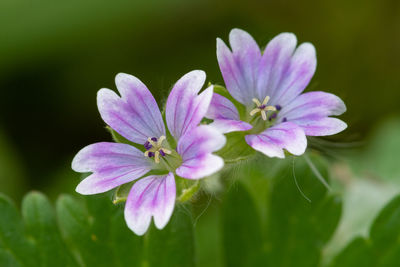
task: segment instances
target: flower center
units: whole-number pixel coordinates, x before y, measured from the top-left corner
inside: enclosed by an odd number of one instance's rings
[[[162,148],[162,143],[166,138],[165,136],[161,136],[161,137],[157,139],[156,137],[149,137],[147,141],[145,142],[144,146],[146,150],[143,155],[150,158],[154,157],[155,163],[159,164],[160,160],[160,154],[163,158],[166,154],[171,154],[170,150],[163,147]]]
[[[275,111],[278,109],[278,105],[277,107],[269,105],[267,105],[268,102],[270,98],[269,96],[266,96],[263,101],[262,104],[257,98],[253,98],[252,101],[256,104],[256,108],[255,108],[250,112],[250,116],[253,116],[259,112],[260,112],[262,118],[265,122],[267,119],[267,112],[270,111]],[[276,113],[274,113],[275,115],[276,118]]]

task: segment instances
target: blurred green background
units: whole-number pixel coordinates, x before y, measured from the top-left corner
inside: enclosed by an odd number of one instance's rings
[[[70,163],[75,153],[84,146],[94,142],[111,140],[98,113],[96,105],[96,91],[103,87],[115,89],[114,78],[119,71],[133,74],[142,80],[158,99],[164,98],[174,82],[189,70],[204,69],[210,82],[222,84],[215,53],[216,36],[227,41],[229,31],[236,26],[252,34],[262,47],[274,36],[285,31],[294,32],[300,42],[309,41],[316,45],[318,61],[317,71],[308,89],[328,91],[342,97],[349,110],[341,117],[350,126],[345,132],[332,138],[337,145],[321,144],[330,157],[332,173],[338,184],[338,190],[345,196],[344,221],[335,238],[343,243],[343,235],[349,240],[348,231],[363,232],[384,203],[399,190],[400,172],[397,155],[400,148],[400,0],[273,1],[249,0],[195,1],[174,0],[98,1],[0,0],[0,190],[19,202],[23,194],[32,189],[43,191],[53,199],[62,192],[73,193],[80,176],[70,169]],[[213,221],[213,204],[202,229]],[[358,215],[351,212],[352,208],[363,211]],[[364,205],[362,210],[356,205]]]
[[[180,0],[164,1],[149,0],[137,1],[81,1],[77,0],[58,2],[48,0],[34,1],[1,0],[0,5],[0,139],[0,160],[1,190],[16,197],[28,189],[51,190],[53,184],[67,183],[75,178],[69,168],[72,157],[83,146],[93,142],[110,140],[96,107],[96,91],[102,87],[114,88],[114,77],[119,72],[130,73],[140,78],[158,98],[164,97],[171,86],[182,74],[194,69],[205,69],[211,82],[222,83],[215,55],[215,38],[220,37],[227,41],[229,31],[234,27],[245,29],[263,46],[273,37],[283,31],[295,32],[300,42],[309,41],[316,45],[318,60],[317,71],[309,87],[312,90],[325,90],[339,95],[347,103],[348,111],[342,118],[351,126],[340,138],[353,141],[363,139],[372,128],[385,118],[399,113],[400,85],[400,4],[397,0],[377,1],[208,1],[184,1]],[[70,190],[63,185],[60,190]]]

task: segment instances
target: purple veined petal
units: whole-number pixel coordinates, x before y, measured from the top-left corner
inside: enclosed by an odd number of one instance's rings
[[[177,141],[183,135],[198,125],[206,113],[212,97],[213,89],[213,85],[203,91],[199,96],[198,93],[201,89],[205,81],[206,76],[204,72],[199,70],[195,70],[186,74],[180,79],[177,82],[174,86],[168,98],[166,106],[166,118],[168,129]]]
[[[174,175],[170,172],[168,175],[162,176],[149,176],[140,180],[134,184],[128,196],[125,207],[125,212],[124,212],[126,223],[131,230],[138,235],[143,235],[150,226],[151,218],[153,216],[155,225],[159,229],[164,228],[170,219],[174,208],[176,195],[176,189]]]
[[[235,106],[231,101],[224,97],[216,93],[214,93],[209,107],[207,112],[205,116],[206,117],[210,119],[220,119],[235,120],[239,120],[239,114]]]
[[[165,134],[165,128],[160,111],[154,98],[148,89],[140,80],[133,76],[121,73],[116,76],[116,85],[122,97],[120,97],[114,92],[108,89],[100,89],[97,96],[97,103],[101,116],[106,123],[124,137],[133,142],[140,144],[144,144],[148,137],[159,137]]]
[[[256,92],[257,76],[259,65],[261,58],[261,52],[259,46],[250,34],[240,29],[232,29],[229,35],[229,39],[235,61],[238,68],[241,72],[246,88],[249,93],[251,92],[251,95],[246,95],[248,104],[252,104],[251,99],[256,96]]]
[[[230,33],[229,38],[232,49],[232,52],[221,39],[217,38],[217,57],[220,69],[226,85],[227,89],[236,100],[247,106],[252,104],[252,100],[256,95],[256,75],[258,71],[258,68],[261,57],[261,52],[257,44],[250,34],[240,29],[233,29]]]
[[[252,128],[252,126],[246,122],[240,121],[238,112],[236,108],[233,103],[226,98],[218,94],[214,93],[208,110],[205,116],[210,119],[215,120],[210,125],[212,126],[222,133],[226,133],[236,131],[244,131],[248,130]]]
[[[236,108],[233,103],[226,98],[218,94],[214,93],[208,110],[205,117],[215,120],[209,125],[212,126],[222,133],[226,133],[236,131],[244,131],[248,130],[252,128],[252,126],[246,122],[240,121],[238,112]]]
[[[344,103],[340,98],[333,94],[319,91],[314,91],[302,94],[296,98],[289,104],[283,107],[279,113],[279,117],[286,117],[290,121],[297,119],[302,118],[313,115],[323,117],[340,115],[346,111],[346,107]]]
[[[306,149],[307,145],[307,140],[303,129],[294,123],[290,122],[285,122],[274,126],[267,129],[263,132],[259,134],[255,135],[249,135],[245,136],[245,139],[248,144],[256,150],[270,157],[285,158],[283,149],[285,149],[292,154],[296,155],[300,155],[304,153]]]
[[[213,174],[222,168],[224,164],[222,158],[211,154],[212,153],[222,148],[226,142],[225,136],[213,127],[206,125],[201,125],[189,132],[180,139],[177,146],[177,152],[182,156],[182,165],[176,169],[176,174],[182,177],[190,179],[198,179]]]
[[[326,117],[331,116],[340,115],[346,111],[346,107],[343,101],[338,97],[332,94],[328,93],[315,91],[302,94],[295,99],[289,104],[282,109],[278,115],[278,120],[285,118],[289,121],[293,122],[302,127],[306,134],[307,135],[318,136],[322,136],[335,134],[345,129],[347,125],[339,119],[331,118]]]
[[[322,136],[333,135],[339,133],[347,128],[347,124],[341,120],[336,118],[326,117],[319,117],[315,118],[309,117],[304,117],[306,118],[294,120],[293,122],[300,126],[304,131],[306,135],[311,136]]]
[[[287,76],[292,57],[296,47],[297,41],[296,36],[291,33],[281,33],[275,37],[270,41],[265,49],[261,59],[258,71],[257,87],[258,99],[263,100],[267,96],[271,96],[270,104],[280,104],[274,102],[273,96],[278,89],[281,83]]]
[[[301,94],[309,83],[314,74],[316,67],[317,62],[316,57],[316,52],[314,46],[310,43],[303,43],[297,48],[292,57],[290,65],[288,69],[282,74],[283,78],[272,96],[273,102],[270,104],[278,104],[284,106],[288,104],[300,94]]]
[[[148,159],[144,157],[142,152],[134,147],[126,144],[116,143],[103,142],[99,143],[95,143],[85,147],[77,153],[72,162],[72,169],[77,172],[92,172],[92,174],[79,183],[76,189],[78,193],[86,195],[95,194],[105,192],[118,186],[132,181],[144,175],[152,168],[152,164]]]
[[[211,126],[218,130],[219,132],[224,133],[228,133],[238,131],[246,131],[252,129],[252,125],[249,124],[249,123],[238,120],[215,119],[209,126]]]

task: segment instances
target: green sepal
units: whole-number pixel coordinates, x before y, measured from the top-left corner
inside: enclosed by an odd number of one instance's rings
[[[240,162],[246,160],[255,155],[256,155],[256,151],[246,143],[245,138],[246,133],[242,132],[234,132],[226,134],[227,141],[225,146],[220,150],[216,154],[222,157],[226,164],[231,164]]]

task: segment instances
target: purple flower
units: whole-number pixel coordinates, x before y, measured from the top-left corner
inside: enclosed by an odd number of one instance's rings
[[[225,133],[236,131],[245,131],[245,139],[248,145],[270,157],[284,158],[284,149],[295,155],[300,155],[304,153],[307,145],[306,135],[313,136],[323,136],[335,134],[345,129],[347,125],[340,119],[329,117],[342,114],[346,109],[345,105],[342,100],[335,95],[323,92],[312,92],[302,93],[314,74],[316,67],[316,55],[314,45],[305,42],[296,48],[297,41],[295,34],[285,33],[280,34],[270,41],[263,52],[251,36],[243,30],[234,29],[230,32],[229,39],[232,50],[231,51],[221,39],[217,39],[217,57],[221,72],[230,95],[237,101],[236,105],[226,98],[218,94],[214,94],[209,110],[205,117],[214,120],[212,124]],[[242,113],[238,112],[238,105]]]
[[[139,235],[143,235],[147,230],[153,216],[155,225],[158,229],[162,229],[168,222],[174,209],[176,194],[175,175],[188,179],[198,179],[210,175],[223,168],[223,159],[211,153],[223,147],[225,143],[225,137],[211,126],[199,125],[209,106],[212,96],[213,90],[212,86],[199,93],[205,81],[205,73],[201,71],[192,71],[183,76],[174,86],[167,100],[165,113],[166,121],[170,135],[166,131],[161,113],[154,98],[148,89],[139,79],[127,74],[117,74],[116,79],[116,84],[121,97],[111,90],[107,89],[100,89],[97,96],[97,103],[102,118],[108,125],[128,140],[139,145],[142,150],[128,144],[103,142],[90,145],[78,152],[72,163],[72,169],[78,172],[92,172],[92,174],[82,181],[76,188],[77,192],[86,195],[101,193],[137,179],[142,178],[133,185],[128,196],[125,208],[125,219],[130,229]],[[145,176],[149,171],[155,169],[166,174]]]

